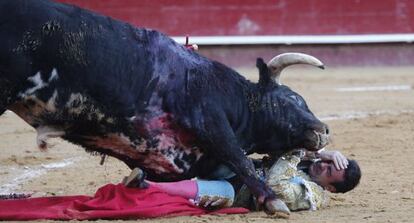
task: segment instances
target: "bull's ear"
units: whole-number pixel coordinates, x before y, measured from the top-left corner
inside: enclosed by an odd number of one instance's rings
[[[267,65],[262,58],[257,58],[256,63],[256,67],[258,68],[259,72],[259,85],[265,86],[272,82],[271,75],[270,71]]]

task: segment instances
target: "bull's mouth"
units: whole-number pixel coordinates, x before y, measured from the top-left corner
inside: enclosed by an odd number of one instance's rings
[[[329,134],[325,133],[318,132],[314,130],[309,130],[305,132],[306,139],[304,147],[308,150],[315,151],[319,150],[323,148],[329,144],[330,140]]]

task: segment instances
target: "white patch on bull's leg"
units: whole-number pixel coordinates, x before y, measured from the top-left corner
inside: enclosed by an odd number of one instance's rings
[[[53,138],[60,137],[65,135],[65,132],[62,130],[55,127],[49,126],[38,126],[40,127],[36,128],[37,134],[37,144],[39,148],[39,149],[43,151],[47,149],[47,141],[49,138]]]
[[[115,122],[115,120],[113,118],[109,117],[107,119],[106,117],[106,122],[110,124],[114,124]]]
[[[55,112],[56,110],[56,101],[58,94],[57,90],[55,90],[52,96],[48,101],[46,105],[46,109],[51,112]]]
[[[93,120],[94,117],[96,117],[97,121],[101,121],[105,118],[105,114],[104,114],[97,109],[93,110],[93,112],[88,114],[88,116],[87,116],[89,120]]]
[[[85,109],[84,104],[86,101],[87,100],[86,97],[79,93],[73,93],[69,96],[69,100],[66,103],[65,107],[67,108],[69,113],[72,114],[77,115],[81,114],[84,109]],[[74,105],[77,104],[76,106]]]
[[[52,71],[50,76],[48,80],[49,83],[53,81],[58,79],[58,74],[56,69],[55,67]]]
[[[41,75],[40,71],[33,76],[27,78],[27,80],[33,83],[34,85],[34,86],[28,89],[24,92],[20,92],[18,96],[22,98],[24,98],[38,90],[43,88],[43,87],[47,86],[47,83],[43,82],[42,78],[41,80]]]
[[[78,93],[71,93],[70,97],[69,95],[69,99],[66,103],[66,107],[72,107],[74,102],[78,103],[81,103],[85,101],[85,97],[82,94]]]
[[[192,152],[190,151],[186,150],[188,151],[183,151],[183,152],[179,154],[179,158],[182,160],[183,160],[184,154],[188,155]],[[188,164],[190,163],[185,162],[183,163],[186,169],[190,169],[192,167]],[[196,159],[197,161],[200,157],[201,159],[201,154],[198,150],[198,153],[194,153],[197,154]]]
[[[30,95],[31,95],[37,91],[46,87],[48,87],[49,83],[53,81],[58,79],[58,73],[56,69],[57,68],[53,68],[47,83],[42,80],[41,73],[39,70],[35,75],[32,76],[27,78],[27,81],[31,82],[34,86],[28,89],[27,89],[23,92],[19,92],[18,96],[21,98],[24,98]]]
[[[114,119],[109,117],[102,112],[99,108],[95,107],[92,103],[88,103],[89,98],[79,93],[73,93],[69,96],[69,100],[66,103],[65,107],[68,109],[68,113],[71,114],[75,115],[79,115],[86,110],[90,111],[92,111],[87,114],[85,114],[88,119],[91,120],[95,118],[98,120],[96,121],[101,121],[105,119],[108,123],[114,123]],[[91,107],[86,107],[88,106],[93,106]]]

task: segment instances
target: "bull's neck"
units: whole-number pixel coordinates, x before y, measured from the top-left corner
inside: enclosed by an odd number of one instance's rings
[[[238,86],[239,90],[237,94],[238,100],[232,99],[233,101],[237,101],[233,108],[237,117],[234,117],[233,126],[234,131],[243,149],[248,153],[253,153],[254,148],[257,140],[257,136],[256,132],[259,125],[263,127],[263,122],[261,108],[261,102],[262,98],[261,93],[257,88],[256,84],[255,84],[247,80],[244,82],[240,82]],[[260,121],[261,124],[258,124],[257,121]]]
[[[248,153],[262,153],[262,151],[268,150],[268,147],[277,148],[281,148],[284,146],[272,140],[273,123],[275,118],[279,115],[279,111],[275,111],[270,100],[266,95],[264,89],[258,85],[254,85],[246,96],[246,107],[248,108],[249,116],[249,120],[248,127],[245,131],[249,133],[249,142]]]

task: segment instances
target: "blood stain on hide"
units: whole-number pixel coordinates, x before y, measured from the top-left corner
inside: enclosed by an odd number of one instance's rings
[[[133,120],[135,124],[136,131],[145,138],[146,138],[145,143],[147,154],[146,161],[152,160],[153,163],[158,163],[159,167],[153,166],[156,173],[163,173],[170,172],[172,166],[175,173],[182,173],[188,171],[195,162],[200,159],[203,154],[199,149],[194,146],[195,136],[188,131],[182,128],[175,123],[173,117],[167,113],[162,112],[155,116],[150,118],[138,118]],[[146,167],[151,164],[149,161]]]

